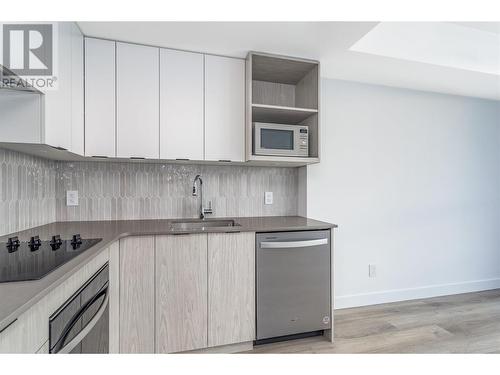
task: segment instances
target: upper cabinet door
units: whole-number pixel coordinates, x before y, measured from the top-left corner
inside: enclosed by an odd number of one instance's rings
[[[43,120],[45,133],[45,140],[42,142],[55,147],[71,150],[72,137],[71,132],[72,115],[71,111],[72,107],[72,27],[71,22],[59,22],[57,26],[58,40],[57,57],[58,66],[56,72],[56,89],[51,89],[47,88],[45,91],[44,102],[44,107],[43,111],[45,116]]]
[[[116,157],[115,141],[116,139],[115,104],[115,42],[105,40],[86,38],[85,41],[85,156],[99,156]]]
[[[217,56],[205,55],[205,160],[226,161],[244,161],[245,123],[245,60]]]
[[[84,155],[84,42],[83,35],[76,23],[72,22],[71,25],[71,40],[72,82],[71,105],[71,152],[81,155]]]
[[[159,48],[122,43],[116,43],[116,95],[117,106],[116,110],[117,116],[117,157],[155,158],[159,158]]]
[[[203,160],[203,103],[204,99],[203,84],[203,70],[204,58],[203,54],[164,49],[160,49],[160,159],[180,159]]]

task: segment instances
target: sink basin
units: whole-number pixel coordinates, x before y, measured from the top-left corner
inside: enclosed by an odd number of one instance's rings
[[[186,220],[172,221],[170,224],[170,229],[173,231],[190,231],[199,230],[203,231],[209,228],[223,228],[241,226],[233,220],[227,219],[228,220],[218,219],[209,219],[205,220],[195,219],[190,220]]]

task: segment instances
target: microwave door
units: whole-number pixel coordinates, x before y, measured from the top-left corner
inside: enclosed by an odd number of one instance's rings
[[[262,128],[260,131],[260,147],[264,149],[279,153],[288,154],[293,151],[294,147],[294,134],[293,130],[269,129]]]
[[[259,134],[260,140],[260,146],[261,152],[270,155],[293,155],[295,146],[294,137],[294,131],[286,129],[280,129],[260,128]]]

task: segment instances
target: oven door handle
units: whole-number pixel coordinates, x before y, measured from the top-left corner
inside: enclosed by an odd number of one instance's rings
[[[295,241],[271,242],[261,242],[260,245],[261,248],[277,249],[280,248],[296,248],[307,247],[318,246],[328,244],[328,238],[324,238],[320,239],[307,240]]]
[[[97,323],[103,314],[109,302],[109,292],[108,294],[109,284],[82,306],[65,328],[61,337],[61,338],[52,351],[53,353],[66,354],[72,351],[92,329]],[[90,322],[69,342],[65,346],[65,342],[67,337],[73,328],[86,311],[104,294],[105,298],[101,306]]]

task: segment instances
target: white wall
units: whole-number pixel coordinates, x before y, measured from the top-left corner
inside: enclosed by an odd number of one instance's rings
[[[495,288],[500,288],[500,102],[453,96],[334,80],[322,80],[322,159],[320,164],[307,167],[307,209],[309,217],[337,223],[335,263],[335,306],[339,308]],[[377,277],[368,278],[368,264],[376,264]]]

